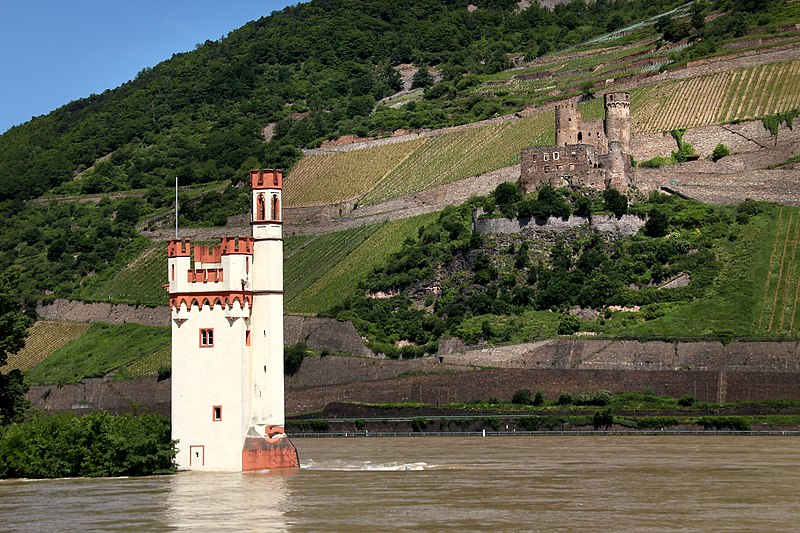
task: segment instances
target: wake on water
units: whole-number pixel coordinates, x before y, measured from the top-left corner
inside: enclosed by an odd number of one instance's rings
[[[301,463],[301,469],[307,469],[331,471],[418,471],[430,469],[434,467],[424,462],[410,463],[399,463],[395,462],[374,464],[370,461],[360,462],[354,462],[336,461],[329,463],[317,463],[311,458],[306,464]]]

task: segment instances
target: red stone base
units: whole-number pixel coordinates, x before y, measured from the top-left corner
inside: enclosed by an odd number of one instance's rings
[[[299,468],[299,460],[296,448],[284,433],[266,437],[246,437],[242,453],[242,471],[267,470],[286,468]]]

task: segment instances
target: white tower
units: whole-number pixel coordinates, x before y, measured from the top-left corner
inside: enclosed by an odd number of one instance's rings
[[[283,361],[283,300],[281,204],[282,174],[279,170],[251,171],[252,204],[252,237],[224,238],[214,247],[195,246],[193,255],[188,241],[170,240],[168,250],[168,283],[172,316],[172,437],[179,441],[177,461],[180,469],[241,471],[299,466],[296,451],[284,432]]]

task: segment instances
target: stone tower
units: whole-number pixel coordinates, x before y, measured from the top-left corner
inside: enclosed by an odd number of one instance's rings
[[[604,95],[605,118],[604,125],[605,134],[608,142],[619,141],[621,146],[622,153],[626,154],[630,154],[630,100],[629,93],[623,92],[609,93]]]
[[[299,465],[296,450],[284,432],[283,362],[283,258],[281,206],[282,172],[278,170],[251,171],[252,213],[252,237],[223,237],[218,245],[209,247],[196,245],[192,251],[189,241],[172,240],[168,246],[168,284],[172,317],[172,437],[178,441],[177,461],[180,469],[236,471],[294,467]]]
[[[581,116],[577,109],[577,104],[575,100],[570,100],[556,106],[555,111],[556,146],[564,146],[572,144],[579,144],[578,135],[581,129]]]

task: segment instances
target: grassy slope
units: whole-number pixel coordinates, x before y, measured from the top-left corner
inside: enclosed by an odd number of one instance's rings
[[[697,300],[681,306],[666,315],[627,329],[622,336],[646,336],[689,337],[725,334],[744,337],[767,335],[765,329],[757,327],[757,318],[761,312],[762,303],[768,296],[764,284],[769,266],[771,251],[778,225],[779,207],[772,207],[765,214],[751,219],[748,231],[742,232],[742,236],[734,242],[724,241],[716,248],[721,267],[720,272],[713,286],[709,288],[707,298]],[[789,210],[797,212],[797,208],[782,208]]]
[[[87,377],[101,377],[169,344],[170,340],[170,330],[166,327],[152,327],[135,324],[112,325],[103,323],[99,323],[91,326],[86,333],[57,350],[49,357],[28,370],[25,374],[26,380],[30,384],[53,383],[59,384],[76,383]]]
[[[342,302],[357,290],[358,281],[377,266],[393,252],[398,250],[407,237],[416,237],[418,228],[436,217],[436,212],[407,219],[382,223],[379,228],[326,274],[311,285],[303,292],[285,303],[286,312],[305,313],[317,313],[328,309]]]

